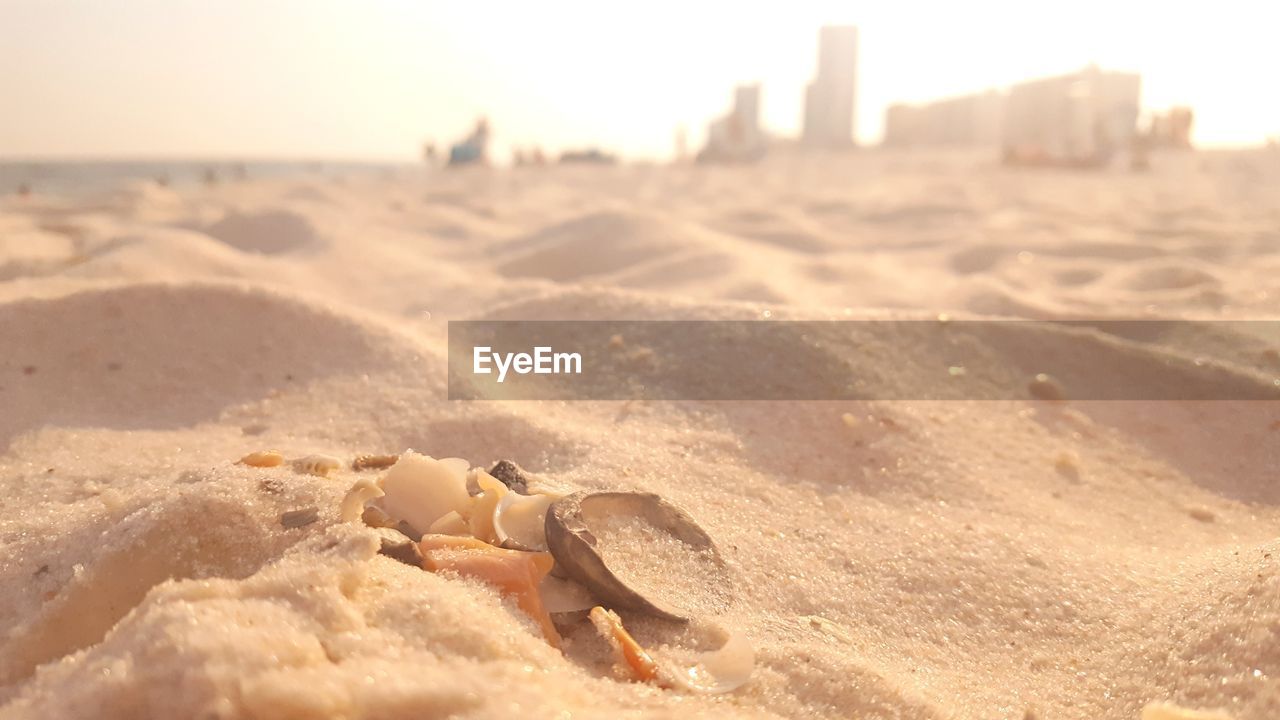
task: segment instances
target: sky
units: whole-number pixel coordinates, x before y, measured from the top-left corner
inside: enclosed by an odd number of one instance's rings
[[[1186,103],[1196,110],[1195,140],[1202,145],[1250,145],[1280,133],[1280,4],[1273,0],[1200,2],[972,0],[968,2],[744,2],[699,0],[610,3],[595,1],[484,2],[282,0],[0,0],[0,158],[299,158],[415,160],[426,140],[444,146],[465,134],[479,114],[490,118],[497,152],[537,144],[549,151],[598,145],[630,157],[670,157],[681,125],[696,148],[710,119],[726,110],[735,83],[762,82],[762,122],[773,133],[794,134],[800,124],[803,89],[815,70],[817,29],[824,24],[857,24],[860,30],[857,138],[867,145],[879,141],[885,106],[1003,87],[1022,79],[1077,70],[1090,63],[1143,74],[1143,104],[1151,109]]]

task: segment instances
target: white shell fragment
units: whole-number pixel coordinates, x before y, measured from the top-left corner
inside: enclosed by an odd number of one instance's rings
[[[444,462],[407,450],[386,473],[380,483],[385,494],[380,503],[383,510],[392,517],[405,521],[420,533],[425,532],[439,519],[451,512],[464,516],[468,514],[471,500],[466,488],[466,470],[459,470],[458,462]]]
[[[703,694],[721,694],[731,692],[748,682],[753,671],[755,662],[754,649],[748,639],[741,632],[731,632],[723,646],[713,651],[698,653],[679,663],[661,656],[655,657],[660,670],[660,675],[668,679],[674,685],[688,691]]]
[[[345,495],[340,505],[340,517],[342,522],[355,522],[361,519],[367,502],[383,496],[383,490],[371,480],[366,478],[357,481]]]
[[[438,534],[458,536],[465,536],[470,534],[470,527],[466,520],[456,511],[451,511],[435,521],[430,527],[427,532],[430,534]]]
[[[502,482],[482,470],[478,470],[471,475],[479,491],[472,499],[469,527],[471,536],[488,543],[497,543],[497,538],[493,522],[498,504],[510,491]]]
[[[451,469],[452,471],[465,477],[470,469],[470,464],[466,459],[453,457],[442,458],[437,461]]]
[[[545,520],[548,509],[555,498],[544,494],[526,495],[509,492],[500,499],[493,513],[493,525],[497,541],[504,548],[533,551],[547,551]]]
[[[326,478],[329,473],[340,468],[342,463],[337,459],[331,456],[319,454],[313,454],[293,461],[294,468],[299,472]]]

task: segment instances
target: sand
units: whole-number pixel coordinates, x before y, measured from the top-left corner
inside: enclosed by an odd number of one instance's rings
[[[618,515],[595,520],[585,518],[596,541],[596,548],[611,572],[631,589],[646,599],[658,601],[667,609],[687,618],[712,617],[721,613],[730,604],[731,582],[725,580],[723,569],[708,548],[692,548],[664,530],[639,517]]]
[[[0,477],[5,489],[0,528],[0,718],[839,717],[983,720],[1138,718],[1150,702],[1214,712],[1239,720],[1280,718],[1280,407],[1268,402],[953,402],[450,402],[445,397],[447,319],[836,319],[886,317],[1275,318],[1280,305],[1280,159],[1263,154],[1160,155],[1150,174],[1007,171],[980,157],[869,153],[841,160],[776,158],[759,167],[595,167],[252,181],[181,193],[145,184],[77,201],[41,196],[0,199]],[[506,457],[562,487],[655,491],[687,511],[713,536],[736,580],[730,620],[756,647],[752,682],[732,694],[706,698],[618,680],[572,653],[549,648],[530,619],[481,583],[425,572],[380,555],[373,531],[338,523],[338,501],[358,476],[347,465],[325,477],[235,464],[247,452],[277,448],[287,457],[400,452],[406,448],[485,466]],[[1204,369],[1256,379],[1274,371],[1275,349],[1254,338],[1218,339]],[[1034,376],[1044,356],[1036,339],[975,346],[991,365]],[[831,345],[856,368],[881,375],[947,361],[928,348],[888,358]],[[1131,361],[1153,367],[1179,343],[1118,338]],[[1075,357],[1077,376],[1108,377],[1110,354]]]

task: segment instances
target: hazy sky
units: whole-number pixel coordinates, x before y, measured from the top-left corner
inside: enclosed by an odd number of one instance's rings
[[[539,143],[549,150],[599,143],[632,156],[669,156],[676,126],[683,124],[696,145],[709,118],[725,110],[735,82],[763,81],[763,121],[772,130],[789,134],[799,126],[802,89],[814,70],[817,28],[825,22],[856,22],[861,30],[858,136],[865,143],[879,140],[885,106],[1001,86],[1023,78],[1078,69],[1088,63],[1143,73],[1143,102],[1151,108],[1186,102],[1197,110],[1195,136],[1202,144],[1253,144],[1280,132],[1280,1],[1130,2],[1119,0],[933,2],[642,2],[340,2],[324,0],[0,0],[0,156],[328,157],[413,159],[426,138],[443,144],[466,131],[478,113],[490,116],[499,148]]]

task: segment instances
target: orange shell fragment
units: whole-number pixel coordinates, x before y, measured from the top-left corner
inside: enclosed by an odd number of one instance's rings
[[[645,682],[652,682],[658,679],[659,672],[658,665],[648,653],[625,628],[617,614],[597,605],[590,612],[589,617],[599,633],[604,635],[617,654],[637,680]]]
[[[561,647],[561,639],[544,605],[538,587],[554,565],[553,557],[547,552],[526,552],[499,548],[471,537],[425,534],[419,544],[423,559],[423,568],[433,572],[448,571],[483,581],[496,589],[504,596],[514,599],[518,607],[539,625],[547,642],[557,649]]]

